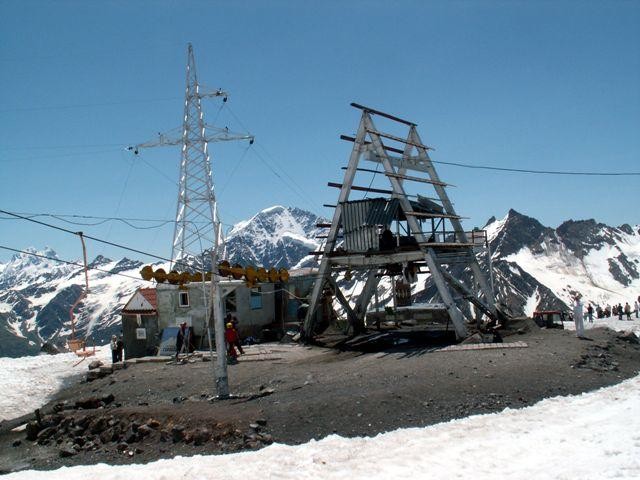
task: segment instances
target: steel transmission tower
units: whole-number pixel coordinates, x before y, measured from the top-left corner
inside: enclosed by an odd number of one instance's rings
[[[203,90],[198,81],[192,45],[188,43],[188,52],[184,111],[182,128],[159,134],[157,139],[128,148],[136,154],[143,148],[159,146],[181,145],[181,158],[176,220],[172,245],[171,268],[177,267],[180,271],[197,268],[197,263],[202,261],[203,285],[204,289],[205,253],[209,249],[212,275],[209,296],[209,309],[205,295],[206,322],[209,326],[211,318],[208,314],[213,313],[216,348],[217,352],[225,352],[225,348],[222,297],[217,268],[218,259],[225,256],[224,244],[213,181],[210,155],[208,146],[210,142],[238,140],[247,140],[253,144],[254,136],[230,132],[228,128],[219,128],[205,123],[202,107],[202,98],[221,97],[225,103],[229,95],[221,89],[210,91]],[[220,398],[229,398],[229,389],[225,354],[219,353],[215,366],[217,391]],[[209,343],[211,348],[210,326],[207,328]]]
[[[202,105],[202,98],[221,97],[225,103],[229,93],[220,89],[209,91],[201,87],[198,80],[192,44],[188,44],[188,55],[186,71],[186,83],[183,122],[181,129],[174,129],[168,132],[159,134],[158,138],[129,148],[138,154],[140,149],[158,146],[181,145],[181,156],[178,197],[171,258],[172,266],[184,259],[195,260],[200,259],[203,251],[210,248],[212,253],[212,265],[216,264],[217,259],[224,256],[224,243],[218,211],[212,175],[211,161],[208,144],[212,142],[239,140],[247,140],[253,144],[254,136],[232,132],[227,128],[221,128],[205,123]]]

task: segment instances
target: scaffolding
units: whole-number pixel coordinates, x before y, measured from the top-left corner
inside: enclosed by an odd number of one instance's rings
[[[334,296],[345,311],[350,326],[356,334],[364,330],[366,310],[383,275],[401,276],[414,283],[417,273],[429,272],[442,302],[446,308],[458,339],[469,336],[468,325],[479,325],[482,314],[494,321],[498,321],[492,288],[476,258],[476,251],[487,239],[478,232],[465,232],[446,190],[449,185],[440,179],[428,153],[431,149],[422,142],[415,123],[352,102],[353,107],[363,111],[356,136],[340,136],[344,140],[354,143],[342,183],[328,183],[340,191],[331,224],[325,224],[328,231],[323,251],[311,252],[320,258],[319,272],[311,294],[303,335],[308,340],[314,336],[318,325],[317,310],[327,293]],[[337,282],[340,272],[363,271],[365,280],[363,289],[348,300]],[[357,172],[380,174],[388,180],[390,189],[375,188],[353,185]],[[409,128],[406,138],[379,130],[373,122],[374,116],[393,122],[396,127]],[[469,268],[473,278],[472,285],[467,285],[447,271],[446,265],[461,265]],[[427,195],[409,195],[405,187],[409,181],[431,190]],[[352,191],[361,191],[381,197],[350,200]],[[376,164],[376,170],[359,167],[362,160]],[[465,308],[464,302],[474,305],[475,309]]]

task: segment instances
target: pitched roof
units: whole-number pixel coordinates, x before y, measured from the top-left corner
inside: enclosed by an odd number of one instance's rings
[[[155,288],[143,288],[139,289],[140,294],[144,296],[146,300],[150,303],[154,310],[157,309],[157,292]]]
[[[155,288],[142,288],[137,290],[131,298],[125,305],[122,311],[124,313],[156,313],[157,309],[157,293]]]

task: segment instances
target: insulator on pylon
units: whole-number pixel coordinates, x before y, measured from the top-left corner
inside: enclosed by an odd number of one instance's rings
[[[159,283],[164,283],[167,279],[167,274],[164,269],[160,268],[154,272],[153,278]]]
[[[140,274],[143,279],[147,281],[153,280],[154,276],[153,268],[151,265],[147,265],[140,270]]]

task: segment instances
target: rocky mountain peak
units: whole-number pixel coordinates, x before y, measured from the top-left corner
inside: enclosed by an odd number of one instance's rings
[[[537,220],[533,218],[522,214],[511,208],[502,220],[491,222],[488,229],[490,244],[492,252],[505,256],[516,253],[524,246],[533,247],[539,244],[542,237],[546,234],[551,234],[552,230],[544,226]]]
[[[307,256],[309,251],[317,248],[320,242],[315,238],[320,231],[315,224],[322,220],[314,214],[295,207],[274,206],[260,211],[249,220],[237,224],[229,233],[227,237],[227,254],[232,262],[246,265],[269,266],[291,268],[298,268],[303,266],[300,262]]]

